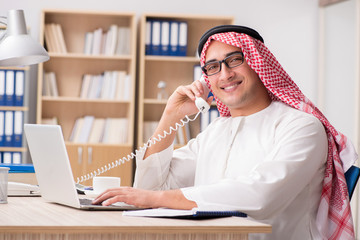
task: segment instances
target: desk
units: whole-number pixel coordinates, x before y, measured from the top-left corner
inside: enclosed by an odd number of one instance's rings
[[[76,240],[95,239],[112,239],[141,240],[145,239],[168,240],[173,239],[180,240],[184,239],[189,240],[194,239],[198,240],[203,239],[217,239],[240,240],[247,239],[248,233],[267,233],[271,232],[271,226],[252,221],[245,218],[235,217],[222,218],[206,220],[191,220],[135,217],[123,217],[120,211],[87,211],[81,210],[46,202],[42,197],[8,197],[8,204],[0,204],[0,240],[5,239],[14,239],[19,240],[24,239],[58,239]]]

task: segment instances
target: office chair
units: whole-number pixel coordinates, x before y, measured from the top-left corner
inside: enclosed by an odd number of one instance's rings
[[[360,168],[354,165],[348,169],[345,173],[345,177],[348,189],[349,195],[349,200],[351,200],[351,198],[355,189],[356,185],[360,175]]]

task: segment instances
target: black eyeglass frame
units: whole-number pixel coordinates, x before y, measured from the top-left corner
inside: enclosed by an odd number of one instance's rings
[[[222,63],[223,63],[229,68],[234,68],[239,66],[243,64],[244,62],[244,54],[241,52],[236,52],[224,58],[223,60],[210,62],[201,67],[201,68],[203,72],[206,76],[211,76],[216,74],[220,72],[221,72],[222,68]],[[240,64],[233,66],[230,67],[228,63],[225,61],[232,57],[237,56],[235,55],[240,55],[242,56],[242,60]],[[219,63],[219,71],[216,72],[212,74],[208,74],[206,69],[206,65],[207,66],[211,64],[215,64],[213,63]]]

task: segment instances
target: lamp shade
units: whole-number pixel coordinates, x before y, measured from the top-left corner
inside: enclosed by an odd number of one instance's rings
[[[10,10],[8,13],[7,30],[4,39],[0,43],[0,66],[22,66],[35,64],[49,60],[49,56],[45,49],[37,42],[28,35],[27,33],[25,21],[24,14],[22,10]]]

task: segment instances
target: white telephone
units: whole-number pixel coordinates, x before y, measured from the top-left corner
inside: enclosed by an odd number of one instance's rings
[[[165,131],[164,130],[163,135],[159,135],[150,139],[141,147],[133,153],[130,154],[124,157],[106,165],[88,174],[84,175],[77,179],[77,186],[79,190],[80,183],[90,179],[105,172],[122,164],[136,157],[136,155],[157,142],[159,142],[168,135],[170,135],[173,131],[177,131],[181,127],[182,127],[189,122],[196,120],[200,113],[206,113],[210,109],[210,105],[201,97],[196,97],[195,104],[199,111],[193,119],[189,118],[186,114],[185,118],[180,120],[181,123],[176,123],[175,127],[170,127],[169,132]],[[210,91],[206,83],[204,78],[202,74],[200,81],[203,85],[204,95],[207,97]]]
[[[195,104],[199,110],[200,112],[205,113],[210,109],[210,105],[202,98],[200,97],[196,97]],[[202,85],[205,92],[205,96],[207,97],[209,93],[210,89],[209,91],[208,85],[207,87],[203,74],[200,79],[200,81]]]
[[[15,182],[8,182],[8,196],[40,196],[40,189],[38,185],[27,184],[23,183]]]

